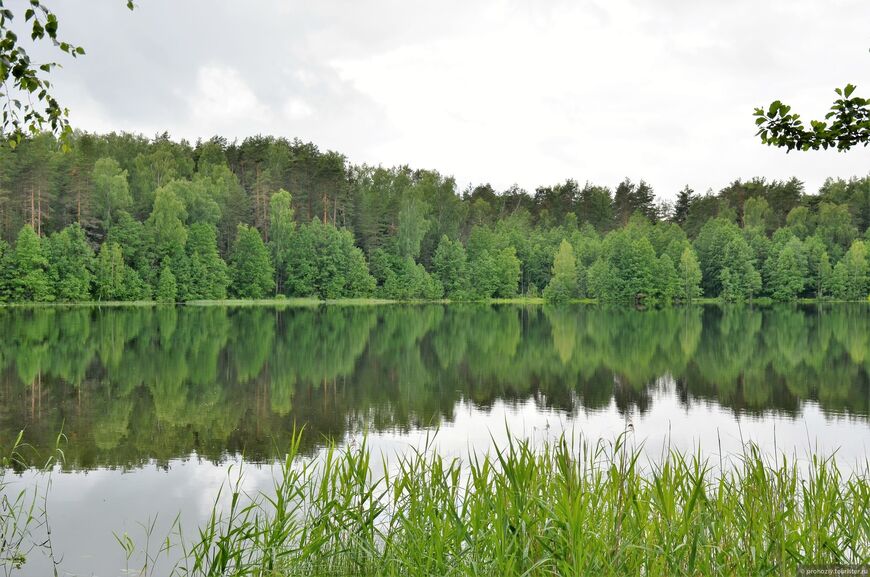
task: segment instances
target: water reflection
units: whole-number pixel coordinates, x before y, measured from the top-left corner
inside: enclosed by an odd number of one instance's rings
[[[308,447],[366,428],[400,433],[454,422],[460,404],[486,409],[497,403],[533,403],[540,411],[589,412],[614,406],[623,415],[648,413],[665,387],[677,399],[676,414],[704,401],[732,415],[797,417],[808,401],[818,405],[824,417],[847,416],[861,432],[866,432],[870,398],[870,307],[861,305],[809,307],[705,307],[639,311],[589,307],[425,306],[284,308],[58,308],[0,309],[0,437],[8,438],[26,425],[28,442],[44,449],[52,446],[61,428],[67,435],[65,468],[135,467],[152,460],[163,463],[195,453],[217,463],[238,452],[256,460],[267,460],[295,424],[306,424]]]

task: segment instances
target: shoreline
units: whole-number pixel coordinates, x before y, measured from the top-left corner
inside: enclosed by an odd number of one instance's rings
[[[650,306],[636,306],[614,303],[602,303],[593,298],[576,299],[560,302],[549,302],[541,297],[522,297],[479,300],[424,299],[406,300],[397,300],[374,298],[319,299],[315,297],[294,297],[292,298],[247,299],[198,300],[169,303],[154,301],[88,301],[66,302],[8,302],[0,303],[0,309],[27,308],[153,308],[174,306],[207,307],[215,306],[232,307],[266,307],[307,308],[323,306],[358,306],[423,305],[439,304],[446,305],[529,305],[540,306],[595,305],[637,309],[641,310],[675,308],[702,305],[727,305],[748,306],[850,304],[870,303],[870,297],[865,300],[838,300],[809,298],[790,301],[778,301],[765,297],[739,303],[729,303],[717,298],[699,298],[687,303],[674,304],[666,307]]]

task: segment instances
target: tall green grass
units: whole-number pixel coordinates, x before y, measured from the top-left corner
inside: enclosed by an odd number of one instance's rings
[[[172,574],[192,576],[248,575],[252,576],[343,575],[393,576],[712,575],[794,575],[798,564],[867,563],[870,558],[870,489],[867,463],[845,476],[832,458],[814,458],[802,467],[786,459],[772,462],[751,444],[731,467],[713,466],[698,454],[669,453],[658,464],[642,465],[641,452],[627,447],[622,438],[612,443],[571,443],[563,437],[538,446],[516,439],[486,455],[470,454],[465,461],[444,457],[429,448],[402,456],[373,470],[373,452],[364,442],[357,448],[327,448],[323,456],[312,460],[299,455],[300,435],[296,435],[270,490],[250,495],[241,490],[244,473],[238,470],[193,540],[185,540],[179,528],[159,551],[180,559]]]
[[[54,452],[45,459],[40,470],[46,476],[43,488],[18,484],[10,481],[9,472],[29,468],[28,463],[33,461],[33,456],[29,459],[23,454],[27,451],[35,453],[31,447],[23,441],[24,434],[22,430],[9,447],[0,448],[0,575],[11,575],[21,568],[32,554],[37,553],[47,556],[51,561],[57,575],[54,553],[51,542],[51,532],[47,505],[51,482],[50,474],[55,464],[64,458],[60,443],[65,438],[61,432],[56,439]]]

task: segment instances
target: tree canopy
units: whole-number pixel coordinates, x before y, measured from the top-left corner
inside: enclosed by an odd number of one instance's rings
[[[298,140],[258,136],[232,143],[218,137],[192,144],[162,135],[149,139],[134,135],[73,133],[68,154],[60,152],[51,133],[23,139],[14,150],[0,147],[0,301],[169,300],[294,297],[481,300],[542,295],[551,301],[593,298],[609,302],[663,306],[704,297],[727,300],[823,298],[866,299],[867,283],[861,281],[866,252],[860,248],[870,234],[870,177],[828,180],[812,194],[797,180],[736,179],[718,192],[699,195],[685,187],[672,208],[657,199],[649,182],[624,179],[612,187],[572,180],[537,188],[533,194],[514,186],[500,192],[486,184],[459,191],[454,180],[435,171],[351,165],[342,155]]]

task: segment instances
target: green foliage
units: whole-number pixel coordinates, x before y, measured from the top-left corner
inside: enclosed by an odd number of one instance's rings
[[[835,260],[839,260],[857,236],[857,230],[853,223],[847,206],[823,202],[819,205],[816,232],[825,242],[828,252]]]
[[[770,223],[772,216],[767,200],[761,197],[753,197],[746,200],[744,206],[744,216],[743,220],[744,228],[755,228],[766,232],[770,227]]]
[[[270,232],[269,246],[276,273],[277,290],[279,294],[285,294],[288,275],[289,254],[292,246],[295,228],[294,213],[292,206],[292,198],[289,192],[282,189],[272,195],[269,214],[270,222],[269,232]]]
[[[354,245],[353,237],[349,231],[339,229],[330,224],[324,224],[316,219],[309,223],[301,226],[292,234],[284,259],[287,274],[286,291],[289,296],[315,296],[328,299],[370,296],[374,291],[374,280],[368,272],[368,266],[361,250]]]
[[[649,219],[656,219],[656,210],[654,204],[654,194],[650,185],[642,180],[636,185],[627,178],[616,187],[613,200],[617,223],[625,226],[632,216],[638,213]]]
[[[94,165],[92,176],[94,190],[95,210],[102,221],[104,230],[109,230],[112,223],[112,216],[119,211],[127,211],[132,205],[133,200],[128,186],[127,171],[122,169],[115,159],[106,157],[98,159]]]
[[[460,299],[467,297],[469,291],[468,268],[466,250],[460,241],[451,239],[443,234],[435,252],[433,260],[434,273],[444,290],[444,294],[447,298]]]
[[[696,197],[694,191],[687,184],[678,194],[674,207],[674,211],[672,217],[673,222],[681,226],[685,223],[688,217],[690,208]]]
[[[832,269],[828,253],[824,242],[816,235],[807,238],[804,242],[804,247],[807,257],[807,283],[813,290],[816,297],[821,298],[825,296],[829,286]]]
[[[678,271],[679,281],[679,290],[677,294],[682,301],[690,302],[695,298],[701,296],[702,292],[701,286],[702,274],[695,252],[691,246],[686,246],[683,251],[680,258]]]
[[[55,99],[52,83],[47,76],[60,64],[52,61],[40,62],[33,60],[13,30],[12,20],[16,17],[23,18],[23,29],[18,27],[18,32],[27,34],[36,43],[44,41],[73,58],[86,54],[83,48],[63,40],[58,34],[59,23],[56,15],[40,0],[31,0],[23,6],[7,7],[0,1],[0,84],[0,99],[2,103],[2,122],[0,130],[6,143],[15,149],[25,137],[39,133],[46,125],[66,146],[73,134],[68,121],[68,111]],[[128,0],[127,5],[131,10],[134,6],[132,0]]]
[[[230,289],[232,295],[239,298],[246,298],[259,299],[274,295],[275,289],[274,272],[269,254],[260,234],[256,229],[243,224],[238,224],[236,240],[233,245],[230,257],[230,276],[231,280]]]
[[[94,283],[95,295],[98,300],[123,300],[127,292],[125,284],[126,269],[120,245],[113,242],[107,242],[102,245],[96,262]]]
[[[543,293],[544,299],[550,302],[563,302],[578,297],[578,273],[576,260],[572,246],[569,242],[563,239],[554,258],[553,273],[550,282],[546,287]]]
[[[702,228],[694,244],[702,274],[702,286],[707,296],[719,296],[728,301],[740,301],[750,298],[761,289],[761,277],[755,266],[755,256],[752,249],[734,223],[720,217],[708,221]]]
[[[768,289],[775,300],[786,301],[795,300],[804,290],[808,275],[808,263],[803,243],[796,237],[791,237],[777,255],[771,266],[772,271]]]
[[[70,302],[90,300],[91,285],[93,281],[94,253],[87,241],[83,230],[79,225],[75,224],[67,227],[60,232],[52,235],[45,241],[48,264],[48,276],[57,300]]]
[[[137,301],[150,299],[152,292],[151,287],[143,280],[135,269],[125,263],[121,247],[117,243],[107,242],[102,245],[95,265],[94,286],[95,297],[99,300],[122,301]]]
[[[21,229],[16,242],[12,261],[14,268],[14,277],[12,281],[13,288],[12,292],[13,300],[22,301],[33,301],[40,302],[53,300],[54,296],[47,271],[48,263],[41,240],[31,226],[27,225]]]
[[[151,244],[150,248],[154,253],[156,260],[162,261],[166,257],[177,257],[183,250],[187,240],[188,231],[184,224],[187,216],[184,204],[175,192],[178,187],[171,184],[156,190],[153,209],[146,223]]]
[[[520,276],[520,263],[513,246],[507,246],[500,249],[484,249],[471,259],[469,267],[470,272],[471,294],[476,298],[482,299],[497,298],[511,298],[516,295]]]
[[[865,299],[868,294],[868,272],[869,266],[866,244],[860,240],[855,240],[849,250],[833,269],[830,286],[831,295],[836,299],[856,301]]]
[[[218,253],[216,228],[212,225],[204,222],[199,222],[191,226],[186,247],[190,265],[190,280],[188,292],[186,296],[187,300],[218,300],[226,298],[228,285],[230,280],[227,266]]]
[[[421,243],[431,223],[426,219],[426,205],[414,198],[403,199],[398,215],[398,224],[396,236],[396,243],[397,255],[403,258],[417,259],[420,253]]]
[[[797,206],[788,213],[786,220],[786,225],[794,235],[801,239],[804,239],[815,231],[816,222],[814,216],[806,206]]]
[[[751,248],[740,235],[729,239],[724,247],[722,264],[719,274],[721,289],[720,297],[724,300],[730,302],[741,302],[745,300],[749,300],[760,291],[762,283],[761,275],[754,266],[754,259]]]
[[[654,248],[645,234],[644,227],[636,224],[629,227],[612,232],[605,237],[600,258],[601,264],[595,263],[588,273],[590,292],[602,301],[628,303],[642,302],[647,298],[654,298],[658,290],[655,276],[657,261]]]
[[[343,450],[328,444],[323,459],[311,459],[301,453],[302,435],[294,432],[272,488],[253,495],[243,490],[241,475],[226,488],[234,497],[228,511],[217,501],[194,541],[185,547],[175,575],[284,574],[288,575],[451,576],[649,575],[661,576],[794,574],[800,565],[862,563],[868,550],[861,519],[870,514],[865,467],[843,476],[834,458],[813,457],[805,469],[788,460],[769,462],[757,445],[747,444],[732,470],[721,470],[703,458],[670,450],[657,465],[643,465],[642,450],[629,448],[625,439],[594,444],[561,436],[540,443],[513,437],[483,456],[471,452],[463,459],[441,455],[433,445],[407,453],[371,471],[376,455],[366,440]]]
[[[156,300],[161,303],[174,303],[177,301],[178,293],[177,285],[175,276],[168,261],[163,264],[160,274],[156,294]]]
[[[164,262],[170,262],[180,300],[222,297],[227,283],[221,260],[229,262],[239,223],[257,229],[265,241],[275,275],[265,295],[335,298],[392,294],[415,299],[438,293],[454,300],[499,298],[540,293],[553,281],[554,259],[563,239],[572,245],[576,267],[576,286],[571,298],[601,295],[602,300],[626,303],[667,301],[673,289],[663,257],[667,255],[681,282],[674,299],[688,299],[681,265],[691,238],[706,296],[742,301],[758,295],[787,299],[824,296],[845,279],[845,263],[835,280],[832,272],[855,240],[870,229],[870,177],[826,180],[817,197],[806,193],[800,180],[735,180],[719,191],[697,196],[689,187],[680,192],[670,218],[646,182],[623,181],[614,189],[570,179],[529,193],[515,186],[501,192],[486,184],[458,191],[454,180],[435,171],[350,165],[341,155],[298,140],[257,136],[230,144],[219,136],[193,146],[161,134],[152,139],[129,134],[74,134],[68,139],[71,155],[60,155],[50,133],[23,139],[15,149],[0,148],[0,237],[11,243],[19,229],[29,223],[41,240],[49,291],[62,300],[83,300],[88,280],[59,270],[72,270],[58,236],[72,221],[82,228],[74,244],[82,250],[82,240],[98,253],[107,242],[120,246],[130,290],[110,282],[97,298],[154,294]],[[828,261],[814,242],[803,247],[808,277],[802,290],[787,285],[781,254],[792,235],[804,242],[815,236],[822,241]],[[0,261],[0,300],[23,300],[13,246]]]
[[[215,225],[221,220],[221,210],[216,198],[216,194],[212,189],[213,183],[211,179],[198,174],[193,180],[179,179],[172,179],[161,188],[167,191],[171,191],[172,195],[180,201],[184,209],[183,213],[187,223],[203,223]],[[155,205],[157,200],[155,196]]]
[[[414,262],[410,257],[402,257],[387,255],[389,263],[381,289],[381,296],[388,299],[403,300],[411,300],[424,299],[429,300],[438,299],[443,296],[443,288],[439,281],[427,272],[423,266]]]
[[[13,257],[13,251],[6,241],[0,239],[0,302],[6,302],[12,300],[14,291],[13,283],[15,276]]]
[[[681,285],[681,280],[670,256],[665,253],[658,258],[655,269],[655,281],[654,300],[659,303],[666,305],[671,304],[680,293]]]
[[[797,150],[814,150],[834,148],[840,151],[849,150],[854,146],[870,144],[870,99],[854,96],[855,85],[848,84],[843,88],[834,89],[838,97],[825,117],[825,121],[811,120],[809,129],[805,127],[799,115],[791,112],[791,108],[778,100],[771,103],[767,109],[756,108],[754,114],[758,131],[755,135],[760,136],[762,143],[772,146],[783,147],[788,151]]]

